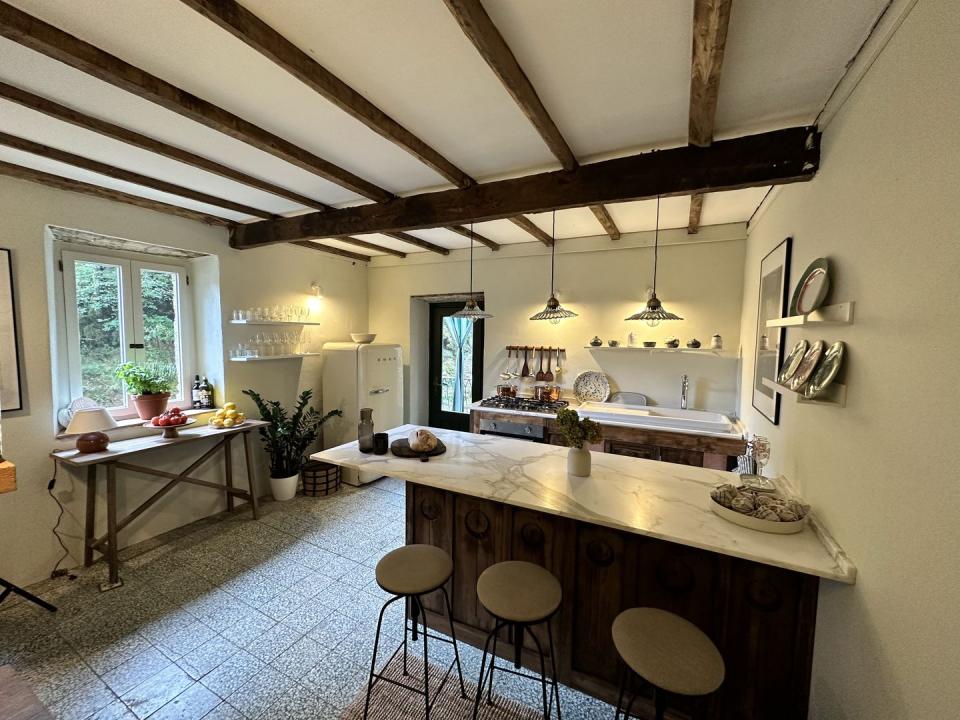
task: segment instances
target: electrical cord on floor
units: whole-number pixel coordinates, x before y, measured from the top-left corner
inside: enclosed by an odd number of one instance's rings
[[[71,580],[75,580],[77,576],[73,574],[67,569],[60,569],[59,566],[70,554],[59,532],[59,528],[62,518],[65,513],[65,509],[59,499],[54,495],[53,490],[56,484],[58,465],[55,459],[53,475],[47,486],[47,492],[57,505],[59,509],[58,517],[52,531],[63,551],[63,555],[59,558],[50,575],[51,579],[66,576]]]

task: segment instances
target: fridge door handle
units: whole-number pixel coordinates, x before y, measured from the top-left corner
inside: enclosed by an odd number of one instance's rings
[[[371,389],[369,392],[370,395],[374,395],[383,394],[389,392],[390,388],[385,387],[381,388]]]

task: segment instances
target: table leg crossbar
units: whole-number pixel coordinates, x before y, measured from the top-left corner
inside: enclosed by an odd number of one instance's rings
[[[231,435],[226,435],[180,473],[175,473],[141,465],[119,461],[106,462],[107,490],[108,532],[99,538],[95,537],[96,466],[91,466],[88,471],[84,565],[92,565],[94,549],[107,555],[110,567],[109,582],[101,585],[101,590],[108,590],[120,586],[117,535],[179,484],[184,483],[215,489],[226,494],[228,510],[234,510],[234,498],[240,498],[250,502],[253,518],[258,518],[258,503],[253,483],[252,458],[247,432],[242,432],[248,478],[249,490],[240,490],[233,486],[233,467],[231,451]],[[166,484],[121,520],[117,520],[116,473],[120,469],[170,480]],[[219,484],[190,476],[222,448],[224,452],[225,466],[225,484]]]

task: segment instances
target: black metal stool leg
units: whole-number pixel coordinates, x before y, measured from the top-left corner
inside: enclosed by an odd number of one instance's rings
[[[526,629],[532,638],[537,648],[541,667],[541,675],[542,695],[544,720],[549,720],[550,716],[550,709],[548,706],[547,689],[546,668],[545,656],[541,644],[532,631],[527,627]],[[520,640],[522,643],[522,634]]]
[[[398,596],[387,601],[383,606],[379,614],[370,671],[363,718],[365,720],[368,716],[370,700],[374,679],[375,668],[379,642],[384,614],[386,610],[392,603],[402,598]]]
[[[421,605],[419,596],[415,596],[414,601],[419,609],[419,613],[422,618],[423,626],[423,648],[424,652],[423,663],[424,684],[425,706],[425,720],[429,720],[431,707],[430,703],[429,684],[428,636],[428,627],[426,613],[425,609]]]
[[[403,638],[403,675],[408,676],[407,661],[408,650],[407,647],[407,636],[408,632],[407,625],[407,616],[412,615],[411,608],[410,598],[405,598],[405,613],[403,621],[404,625]]]
[[[497,656],[498,633],[493,636],[492,652],[491,653],[490,666],[488,671],[487,692],[487,705],[493,705],[492,696],[492,691],[495,667]],[[480,690],[482,693],[482,686]]]
[[[477,720],[479,711],[479,707],[482,695],[482,691],[484,686],[487,654],[490,648],[491,641],[503,626],[503,623],[497,623],[489,634],[486,639],[482,656],[480,671],[477,686],[477,691],[475,695],[473,714],[473,720]]]
[[[448,593],[445,587],[440,587],[444,597],[447,611],[451,638],[453,641],[453,645],[455,657],[461,690],[461,697],[467,698],[461,663],[460,659],[452,614],[452,608]]]
[[[620,720],[620,714],[623,703],[627,680],[627,671],[626,666],[624,663],[621,668],[619,689],[614,720]]]
[[[553,691],[555,699],[558,720],[562,719],[557,669],[556,664],[556,654],[552,634],[551,621],[549,618],[546,622],[551,662],[553,685]]]
[[[58,608],[27,591],[12,583],[0,578],[0,587],[5,588],[0,595],[0,604],[12,593],[18,595],[26,600],[35,604],[51,612],[58,612]]]
[[[655,686],[654,691],[655,716],[656,720],[663,720],[664,718],[666,707],[666,700],[664,691]]]

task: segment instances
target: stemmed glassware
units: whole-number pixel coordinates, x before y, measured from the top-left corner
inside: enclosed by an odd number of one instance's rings
[[[761,436],[754,436],[751,442],[751,446],[753,454],[757,467],[756,473],[759,477],[763,477],[763,472],[764,466],[769,462],[771,447],[768,438]]]

